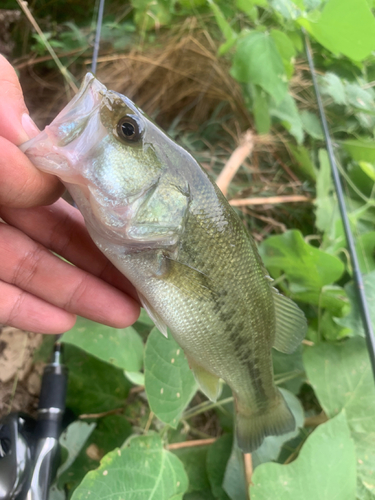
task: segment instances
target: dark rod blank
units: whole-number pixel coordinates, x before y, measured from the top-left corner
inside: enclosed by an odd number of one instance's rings
[[[94,46],[91,71],[95,75],[96,71],[98,54],[99,50],[99,46],[101,33],[102,23],[103,18],[104,4],[105,0],[100,0],[98,15],[96,30]]]
[[[375,337],[365,292],[363,279],[361,274],[353,237],[346,209],[342,186],[334,153],[332,142],[330,135],[323,105],[317,82],[310,44],[306,31],[303,29],[307,57],[317,101],[320,116],[322,124],[335,187],[336,191],[342,220],[353,269],[354,281],[357,288],[357,292],[362,320],[364,328],[368,350],[374,377],[375,379]]]

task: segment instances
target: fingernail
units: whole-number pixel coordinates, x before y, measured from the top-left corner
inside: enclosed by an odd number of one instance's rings
[[[32,138],[39,134],[40,131],[34,122],[26,112],[22,116],[21,120],[23,128],[29,137],[30,138]]]

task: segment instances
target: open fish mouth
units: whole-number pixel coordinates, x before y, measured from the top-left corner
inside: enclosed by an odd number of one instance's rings
[[[74,164],[79,161],[79,157],[87,153],[87,142],[79,139],[86,130],[91,136],[94,134],[98,135],[100,121],[99,114],[102,101],[107,92],[107,88],[96,79],[91,73],[87,73],[77,94],[63,109],[52,122],[38,135],[21,145],[20,148],[38,168],[52,174],[60,175],[63,180],[70,181],[62,174],[68,174]]]

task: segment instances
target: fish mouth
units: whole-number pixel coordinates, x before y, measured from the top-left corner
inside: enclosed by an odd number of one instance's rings
[[[88,125],[92,117],[99,114],[102,101],[107,92],[107,88],[96,79],[93,74],[87,73],[78,92],[75,96],[46,128],[36,136],[20,146],[20,150],[25,153],[37,168],[46,172],[57,175],[63,180],[67,181],[72,180],[65,177],[67,173],[72,171],[73,165],[70,160],[74,160],[71,149],[77,150],[76,146],[69,147],[70,144],[76,141]],[[82,155],[86,152],[81,148],[80,154]]]

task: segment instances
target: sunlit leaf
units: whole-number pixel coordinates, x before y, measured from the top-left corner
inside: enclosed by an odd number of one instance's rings
[[[367,57],[375,48],[375,21],[366,0],[328,0],[324,6],[320,18],[314,22],[304,18],[299,19],[300,24],[306,28],[316,39],[320,43],[329,50],[335,54],[342,54],[356,61],[361,61]]]
[[[290,94],[286,94],[283,100],[276,105],[271,107],[270,110],[271,115],[278,118],[286,129],[288,130],[290,134],[294,136],[298,144],[302,144],[304,137],[304,133],[301,118],[296,104],[294,99]]]
[[[145,386],[146,392],[151,409],[159,419],[175,428],[177,427],[179,418],[187,405],[194,395],[197,389],[197,385],[194,378],[182,349],[179,346],[170,333],[168,340],[155,328],[151,331],[146,345],[145,358]]]
[[[64,334],[62,341],[78,347],[84,350],[90,354],[117,367],[130,371],[137,371],[143,366],[143,343],[140,337],[134,328],[130,327],[122,329],[117,329],[102,325],[84,318],[77,318],[77,321],[73,328]]]
[[[282,60],[275,43],[273,39],[268,33],[251,32],[238,41],[231,71],[232,76],[241,82],[254,84],[258,85],[273,97],[277,105],[282,102],[287,92],[287,88],[286,77]]]
[[[115,450],[104,457],[99,468],[87,474],[72,496],[72,500],[100,500],[104,498],[108,500],[118,500],[122,498],[129,500],[181,500],[188,487],[188,480],[182,464],[176,456],[163,449],[162,442],[158,435],[133,437],[124,448]]]
[[[274,497],[280,500],[354,500],[356,485],[356,459],[353,439],[351,438],[349,429],[344,412],[337,417],[318,427],[306,441],[301,450],[297,459],[290,464],[286,465],[271,463],[263,464],[257,467],[252,477],[252,485],[250,489],[251,500],[269,500]]]

